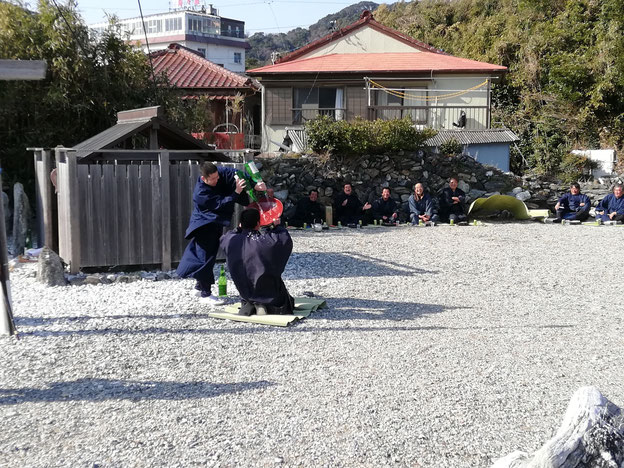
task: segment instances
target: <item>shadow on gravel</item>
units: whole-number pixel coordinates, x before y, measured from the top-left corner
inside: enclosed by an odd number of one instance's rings
[[[326,320],[338,320],[342,321],[355,320],[387,320],[396,321],[409,320],[427,315],[441,313],[447,310],[464,309],[468,309],[468,307],[451,306],[413,302],[405,302],[381,300],[374,300],[351,298],[326,298],[329,309],[319,310],[316,314]]]
[[[19,404],[29,402],[78,401],[131,400],[135,401],[144,400],[178,400],[210,398],[222,395],[270,387],[276,384],[267,381],[245,382],[226,384],[219,384],[207,382],[197,382],[129,381],[102,379],[81,379],[70,382],[54,382],[44,389],[31,388],[11,389],[0,389],[0,405]]]
[[[284,272],[283,279],[340,278],[353,277],[413,276],[423,274],[437,274],[437,272],[413,267],[356,253],[345,253],[333,252],[315,253],[310,252],[306,253],[293,253]]]

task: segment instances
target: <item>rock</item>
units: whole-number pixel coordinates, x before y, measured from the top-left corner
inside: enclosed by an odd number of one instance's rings
[[[524,202],[530,199],[531,197],[531,196],[530,192],[526,191],[524,191],[516,194],[516,198]]]
[[[486,192],[482,190],[472,189],[467,193],[467,195],[468,197],[474,200],[475,199],[482,197]]]
[[[84,283],[90,285],[96,285],[101,284],[101,280],[99,275],[94,275],[89,275],[84,279]]]
[[[130,281],[130,277],[127,275],[120,275],[116,277],[115,282],[116,283],[129,283]]]
[[[72,286],[80,286],[85,284],[85,277],[83,276],[75,276],[75,275],[68,278],[68,283]]]
[[[488,177],[492,177],[494,173],[494,172],[490,170],[488,171],[484,174]]]
[[[422,174],[424,179],[428,179],[429,178],[429,174],[428,171],[424,170]]]
[[[15,183],[14,188],[13,233],[13,251],[15,254],[19,254],[23,253],[26,242],[26,238],[28,230],[28,222],[30,218],[30,207],[28,198],[21,183]]]
[[[512,191],[512,192],[514,196],[523,191],[523,188],[521,187],[515,187]]]
[[[44,246],[39,256],[37,276],[39,281],[47,286],[65,286],[67,282],[64,274],[64,270],[62,262],[59,256],[53,251],[46,246]]]
[[[401,198],[401,202],[407,202],[409,199],[410,195],[408,194],[404,194],[399,198]]]
[[[288,198],[289,192],[287,189],[286,190],[282,190],[276,191],[274,193],[275,198],[276,198],[280,200],[285,200]]]
[[[465,192],[465,193],[469,193],[470,191],[470,185],[463,180],[459,180],[458,183],[458,188]]]

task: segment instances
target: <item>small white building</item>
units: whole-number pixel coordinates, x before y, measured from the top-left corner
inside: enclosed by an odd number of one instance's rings
[[[245,53],[250,47],[245,38],[244,31],[245,22],[219,16],[217,10],[210,5],[199,10],[186,6],[180,1],[177,9],[164,13],[144,16],[144,26],[141,17],[131,18],[119,20],[118,33],[132,42],[140,44],[147,54],[146,36],[151,52],[167,48],[173,42],[198,52],[205,58],[233,72],[245,72]],[[111,28],[110,23],[98,23],[88,26],[96,33],[101,33]]]

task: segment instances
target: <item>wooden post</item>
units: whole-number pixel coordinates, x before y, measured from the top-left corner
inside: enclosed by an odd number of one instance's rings
[[[63,161],[66,165],[61,178],[60,170],[58,182],[59,190],[59,226],[63,225],[66,238],[63,242],[59,242],[61,256],[66,256],[65,260],[69,263],[70,273],[75,274],[79,272],[81,264],[80,263],[81,248],[80,235],[80,204],[78,187],[77,168],[77,156],[75,152],[67,150],[63,148],[56,148],[56,152],[57,168]],[[61,248],[64,244],[65,248]]]
[[[39,228],[39,247],[46,245],[57,252],[53,215],[52,190],[52,184],[50,179],[51,167],[51,151],[48,149],[36,149],[34,153],[36,180],[37,213]]]
[[[3,203],[0,201],[0,286],[2,289],[2,297],[0,297],[0,335],[8,336],[17,334],[13,319],[11,294],[10,289],[10,281],[8,265],[8,260],[6,232]],[[0,193],[2,190],[2,183],[0,178]]]
[[[162,271],[171,270],[172,255],[171,235],[171,218],[170,177],[170,156],[169,151],[159,151],[159,159],[161,192],[161,198],[160,202],[161,206],[162,252]]]
[[[327,206],[325,206],[325,219],[328,226],[334,225],[333,224],[333,209],[331,205]]]

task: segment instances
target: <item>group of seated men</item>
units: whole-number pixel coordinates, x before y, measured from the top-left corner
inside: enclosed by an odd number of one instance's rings
[[[451,177],[447,186],[438,194],[437,201],[431,194],[427,193],[422,183],[416,183],[408,200],[407,209],[403,210],[398,202],[391,197],[391,188],[383,187],[381,197],[371,202],[362,203],[354,192],[351,183],[345,183],[342,191],[333,200],[334,223],[349,227],[377,222],[388,225],[393,225],[400,221],[408,221],[415,225],[419,224],[434,225],[440,222],[448,222],[452,224],[464,224],[467,220],[466,195],[458,186],[457,178]],[[569,192],[560,197],[555,207],[555,217],[553,221],[572,220],[586,221],[590,215],[591,201],[587,195],[581,193],[579,183],[572,183]],[[288,220],[289,224],[299,227],[325,221],[325,208],[318,200],[318,192],[312,189],[306,198],[301,199],[296,205],[295,214]],[[595,209],[595,217],[598,222],[615,221],[624,221],[624,201],[622,184],[613,187],[613,192],[602,199]]]
[[[433,197],[426,192],[422,183],[415,184],[407,205],[407,213],[391,195],[391,188],[383,187],[381,197],[371,202],[362,203],[354,192],[351,183],[345,183],[342,191],[335,196],[333,204],[334,222],[349,227],[356,227],[359,223],[364,225],[378,222],[387,225],[392,225],[402,221],[409,221],[413,224],[446,222],[459,223],[466,221],[465,193],[458,186],[458,180],[454,177],[449,180],[449,185],[440,193],[438,210]],[[307,198],[301,199],[296,205],[294,215],[288,219],[289,224],[299,227],[325,221],[325,209],[318,201],[318,194],[317,190],[311,190]]]

